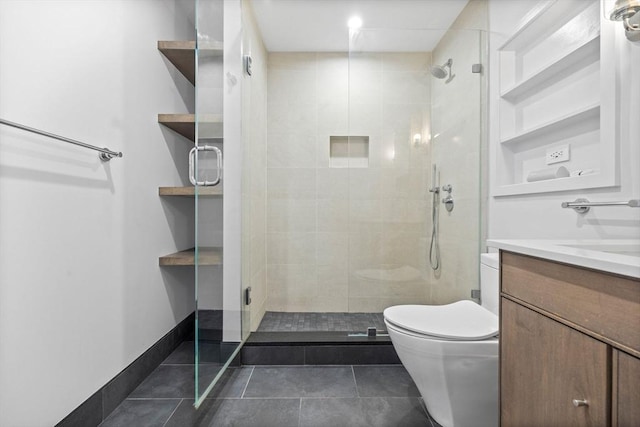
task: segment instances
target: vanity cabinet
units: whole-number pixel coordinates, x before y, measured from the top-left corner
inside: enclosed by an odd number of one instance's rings
[[[621,351],[614,350],[613,355],[614,366],[613,393],[615,405],[613,413],[613,426],[640,426],[640,359],[631,356]]]
[[[502,426],[640,426],[640,280],[554,262],[538,258],[501,251],[500,353],[500,417]]]

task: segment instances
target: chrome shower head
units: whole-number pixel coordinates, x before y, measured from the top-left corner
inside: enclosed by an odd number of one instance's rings
[[[435,65],[430,68],[430,72],[435,78],[442,79],[446,78],[450,75],[451,71],[452,61],[451,57],[445,64],[441,65]],[[449,70],[446,70],[448,66]]]
[[[448,74],[444,67],[439,65],[434,65],[436,66],[432,66],[430,71],[432,75],[433,76],[439,79],[443,79],[446,78],[447,74]]]

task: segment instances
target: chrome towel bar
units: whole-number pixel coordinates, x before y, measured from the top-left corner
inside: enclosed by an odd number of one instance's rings
[[[621,206],[636,207],[640,207],[640,199],[632,199],[628,201],[604,202],[591,202],[587,199],[583,198],[579,198],[572,202],[562,202],[561,207],[564,208],[570,208],[574,209],[577,213],[587,213],[590,209],[590,207],[609,206]]]
[[[30,132],[62,141],[100,152],[99,157],[101,161],[108,161],[115,157],[123,157],[122,152],[116,152],[112,151],[107,148],[102,148],[98,147],[75,140],[57,135],[44,131],[30,127],[6,120],[0,118],[0,124],[2,124],[16,128]]]

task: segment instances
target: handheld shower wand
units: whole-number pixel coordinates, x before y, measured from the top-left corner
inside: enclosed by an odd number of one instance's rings
[[[438,240],[438,197],[440,190],[439,186],[437,186],[437,167],[434,163],[432,174],[431,187],[428,191],[432,193],[432,233],[429,254],[429,260],[431,268],[435,271],[439,269],[440,265],[440,253]]]

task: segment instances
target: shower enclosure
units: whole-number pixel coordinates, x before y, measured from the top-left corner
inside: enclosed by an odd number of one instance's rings
[[[251,328],[258,331],[321,331],[365,332],[369,325],[383,330],[382,310],[396,304],[443,304],[471,297],[471,291],[479,287],[479,260],[484,202],[481,163],[486,154],[484,116],[486,39],[484,31],[459,29],[432,30],[362,29],[349,31],[349,52],[268,53],[266,152],[262,164],[251,150],[244,153],[258,166],[266,167],[264,242],[255,237],[252,242],[265,245],[264,278],[254,275],[243,283],[265,287],[265,294],[260,300],[260,307],[251,307]],[[432,209],[436,214],[440,265],[433,271],[428,258],[433,228]],[[432,166],[437,166],[436,183],[432,182]],[[428,189],[440,187],[434,199]],[[449,195],[450,212],[442,202]]]
[[[333,331],[342,335],[366,333],[368,328],[384,329],[382,310],[400,304],[441,304],[471,297],[471,290],[478,287],[483,194],[480,164],[484,152],[483,98],[486,76],[482,71],[486,53],[484,32],[477,30],[451,29],[447,30],[351,29],[348,52],[267,53],[249,1],[195,0],[194,84],[195,88],[194,131],[189,171],[195,203],[193,263],[195,267],[195,407],[199,405],[238,354],[250,331],[285,332]],[[435,249],[436,265],[429,256]]]

